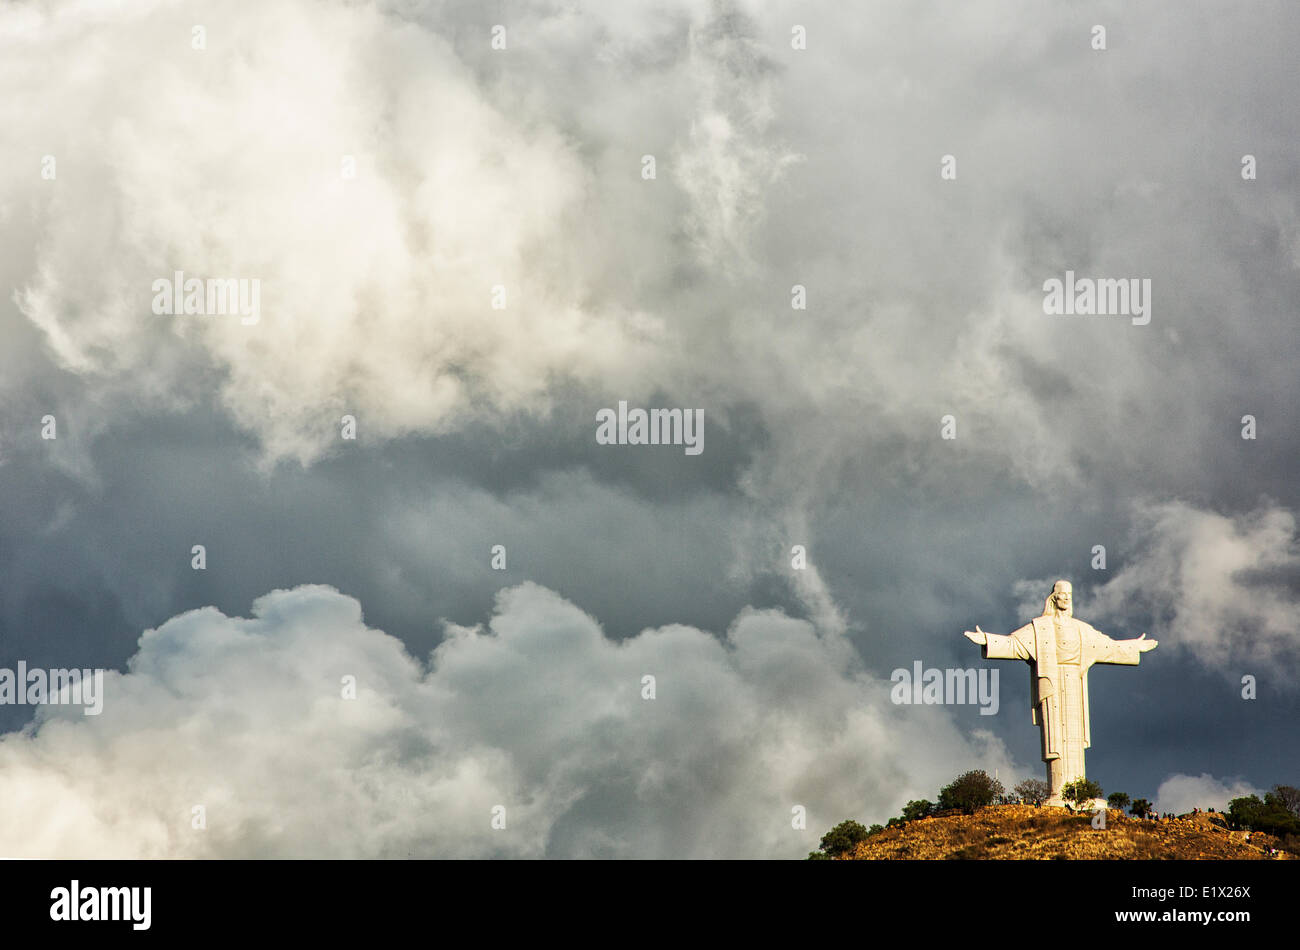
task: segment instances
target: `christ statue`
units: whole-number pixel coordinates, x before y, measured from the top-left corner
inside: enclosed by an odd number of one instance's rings
[[[1084,752],[1091,744],[1087,674],[1094,663],[1138,665],[1141,653],[1154,649],[1159,641],[1146,639],[1146,633],[1137,639],[1114,640],[1073,616],[1071,583],[1058,579],[1047,598],[1043,614],[1008,635],[988,634],[977,627],[963,635],[982,646],[984,659],[1022,659],[1035,666],[1031,680],[1031,706],[1034,723],[1040,727],[1043,759],[1047,764],[1051,795],[1047,804],[1063,805],[1062,790],[1067,783],[1085,777]]]

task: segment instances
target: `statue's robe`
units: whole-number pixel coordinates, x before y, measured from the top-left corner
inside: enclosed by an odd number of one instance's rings
[[[1090,746],[1090,724],[1087,681],[1088,670],[1095,663],[1134,665],[1139,664],[1141,639],[1116,641],[1084,622],[1071,617],[1041,616],[1008,635],[988,634],[982,653],[985,659],[1023,659],[1034,666],[1031,690],[1031,710],[1034,723],[1040,727],[1043,760],[1048,763],[1048,772],[1053,798],[1059,798],[1062,786],[1084,775],[1084,750]]]

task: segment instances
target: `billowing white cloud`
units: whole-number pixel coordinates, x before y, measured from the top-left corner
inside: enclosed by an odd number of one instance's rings
[[[503,590],[486,629],[450,625],[427,670],[393,638],[365,626],[358,602],[323,585],[271,592],[255,602],[251,619],[225,617],[213,608],[190,611],[144,633],[126,672],[107,676],[103,714],[89,718],[73,707],[42,707],[33,727],[0,738],[0,854],[8,856],[397,856],[802,857],[830,826],[848,817],[883,821],[911,797],[927,797],[965,767],[1016,772],[1000,743],[981,729],[966,741],[942,707],[894,706],[886,682],[861,672],[846,641],[776,612],[744,611],[722,638],[682,625],[650,629],[620,643],[605,638],[597,621],[544,587],[526,584]],[[807,808],[808,829],[792,829],[792,807]],[[506,829],[489,827],[495,805],[505,805]],[[357,698],[342,698],[344,676],[356,676]],[[206,809],[206,830],[191,828],[195,805]],[[655,677],[655,699],[641,698],[646,675]]]
[[[1207,773],[1196,776],[1178,773],[1167,778],[1159,786],[1154,804],[1157,811],[1181,814],[1189,812],[1195,807],[1205,810],[1211,808],[1225,812],[1231,799],[1256,795],[1263,796],[1263,791],[1239,779],[1221,780]]]
[[[559,238],[581,226],[591,182],[577,145],[546,123],[531,123],[491,105],[445,39],[362,6],[278,2],[218,11],[202,4],[122,4],[122,17],[83,24],[70,10],[56,11],[6,53],[7,69],[45,87],[6,97],[2,115],[14,137],[57,158],[58,179],[43,182],[7,153],[4,198],[38,205],[30,234],[37,249],[31,272],[19,277],[18,305],[41,332],[58,365],[101,387],[128,377],[138,403],[184,404],[214,385],[236,421],[257,433],[268,456],[312,459],[335,438],[340,414],[356,414],[365,438],[444,430],[481,412],[544,411],[548,386],[558,374],[585,381],[636,377],[643,335],[633,315],[583,306],[587,278],[576,246]],[[154,279],[199,277],[260,279],[260,321],[245,327],[237,316],[156,316],[151,309]],[[38,68],[53,57],[79,65],[56,75]],[[206,27],[206,49],[191,49],[191,23]],[[492,309],[494,285],[505,286],[505,309]],[[356,178],[343,177],[344,155],[355,160]]]
[[[1137,609],[1152,615],[1155,623],[1148,633],[1171,647],[1188,651],[1209,667],[1223,669],[1232,679],[1250,671],[1260,675],[1277,664],[1294,664],[1300,653],[1300,587],[1300,545],[1294,512],[1277,506],[1266,506],[1245,514],[1228,516],[1180,502],[1143,503],[1134,507],[1133,535],[1137,549],[1118,566],[1110,580],[1095,590],[1092,600],[1098,616],[1119,620]],[[1276,686],[1293,686],[1294,678],[1287,675],[1276,679]]]
[[[474,420],[519,411],[545,416],[557,380],[612,387],[633,399],[655,383],[656,362],[674,358],[663,317],[609,292],[610,271],[637,257],[662,281],[673,265],[661,251],[678,229],[690,236],[685,258],[730,267],[762,215],[762,193],[793,157],[763,137],[771,116],[764,61],[731,25],[689,5],[658,11],[665,22],[682,24],[686,44],[669,60],[685,93],[686,128],[669,132],[664,117],[642,143],[607,142],[607,132],[568,128],[558,107],[536,89],[516,99],[484,78],[489,36],[485,24],[477,56],[460,47],[452,21],[418,24],[371,5],[319,6],[288,0],[255,6],[216,11],[200,3],[123,3],[120,18],[86,17],[84,9],[5,10],[6,80],[15,83],[0,118],[35,154],[6,149],[0,208],[30,204],[36,212],[21,222],[33,258],[10,265],[15,300],[59,368],[74,373],[102,404],[111,393],[136,409],[185,406],[214,388],[237,422],[256,434],[267,459],[313,460],[337,440],[340,415],[357,415],[363,438],[443,432]],[[260,320],[248,327],[237,316],[155,315],[153,283],[181,271],[185,277],[260,280]],[[497,55],[528,57],[551,14],[524,7],[513,24],[515,45]],[[629,232],[651,236],[651,243],[625,257],[613,248]],[[576,29],[616,32],[639,27],[612,15]],[[659,152],[660,178],[641,181],[640,151]],[[617,84],[590,90],[618,109],[630,90]],[[77,69],[51,74],[38,67],[53,58],[77,62]],[[56,179],[39,179],[41,152],[56,159]],[[191,24],[203,24],[204,49],[192,48]],[[355,164],[355,178],[342,174],[345,155]]]

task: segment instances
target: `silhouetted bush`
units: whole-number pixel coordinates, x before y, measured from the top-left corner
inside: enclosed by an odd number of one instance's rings
[[[1264,832],[1283,838],[1290,834],[1300,834],[1300,817],[1288,807],[1291,786],[1275,786],[1274,791],[1267,793],[1262,801],[1255,795],[1233,799],[1226,815],[1230,827]]]
[[[973,770],[963,774],[940,791],[938,805],[939,810],[959,809],[966,814],[973,814],[978,808],[990,805],[1005,789],[1000,781],[987,775],[983,770]]]
[[[834,857],[851,850],[859,843],[869,836],[867,828],[857,821],[847,820],[832,828],[821,840],[820,847],[822,852],[827,856]]]
[[[904,821],[914,821],[929,816],[932,812],[934,807],[930,801],[924,799],[909,801],[904,807],[902,811],[901,816]]]

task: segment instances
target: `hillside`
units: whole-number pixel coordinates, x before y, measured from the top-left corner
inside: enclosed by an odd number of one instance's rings
[[[849,860],[1020,859],[1039,860],[1062,859],[1133,860],[1189,859],[1194,860],[1259,860],[1294,859],[1275,838],[1255,831],[1247,842],[1244,832],[1226,830],[1219,815],[1201,814],[1165,821],[1138,820],[1113,809],[1107,813],[1107,827],[1103,830],[1093,829],[1089,815],[1075,815],[1062,808],[1004,805],[986,807],[969,816],[927,817],[876,833],[840,858]]]

